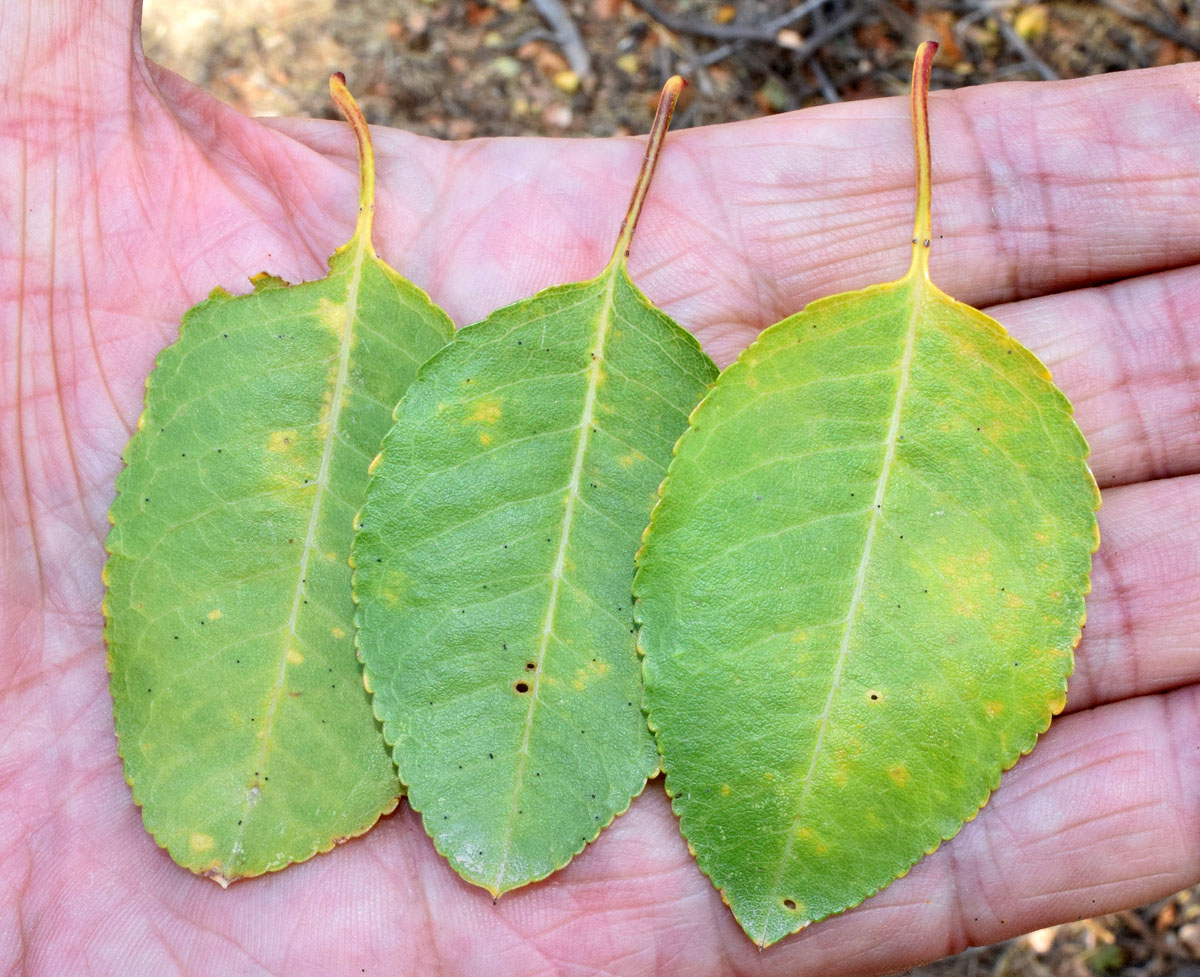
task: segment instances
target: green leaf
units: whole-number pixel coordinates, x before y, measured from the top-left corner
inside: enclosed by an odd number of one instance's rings
[[[924,47],[914,72],[914,125],[918,150],[918,211],[912,268],[902,280],[821,300],[769,329],[719,378],[680,441],[644,544],[635,585],[649,719],[660,749],[667,787],[690,847],[749,935],[762,946],[867,898],[958,831],[1061,708],[1084,613],[1099,498],[1068,403],[1037,359],[988,317],[946,296],[929,282],[929,156],[925,102],[932,48]]]
[[[353,238],[332,256],[327,278],[295,286],[261,275],[252,294],[234,297],[219,289],[184,316],[178,341],[161,353],[147,383],[146,406],[125,455],[110,518],[106,638],[120,754],[147,828],[179,864],[222,882],[278,869],[363,832],[396,804],[400,786],[366,696],[354,650],[349,558],[354,513],[364,497],[368,464],[390,424],[390,412],[423,361],[448,341],[454,327],[426,295],[377,258],[371,243],[374,184],[373,157],[366,123],[339,75],[330,88],[357,135],[361,164],[360,215]]]
[[[644,719],[631,604],[632,561],[674,443],[716,370],[692,338],[646,300],[626,275],[625,255],[680,84],[675,80],[663,97],[638,185],[612,261],[596,279],[549,289],[465,328],[421,372],[397,410],[397,420],[374,467],[353,550],[360,650],[369,687],[409,797],[439,849],[462,876],[497,895],[561,868],[642,790],[658,759]]]

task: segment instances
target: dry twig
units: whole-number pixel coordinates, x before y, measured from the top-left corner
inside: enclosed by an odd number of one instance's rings
[[[533,5],[552,30],[556,42],[563,52],[572,71],[582,79],[590,77],[592,73],[590,56],[579,30],[573,19],[560,0],[532,0]]]
[[[1165,19],[1154,18],[1146,16],[1116,0],[1100,0],[1102,5],[1133,23],[1146,28],[1200,55],[1200,39],[1183,29],[1175,19],[1169,16],[1169,12],[1160,4],[1155,3]]]
[[[632,0],[633,4],[657,22],[676,34],[685,34],[724,41],[753,41],[774,43],[779,30],[789,26],[831,0],[807,0],[785,14],[761,24],[716,24],[675,15],[662,10],[649,0]]]

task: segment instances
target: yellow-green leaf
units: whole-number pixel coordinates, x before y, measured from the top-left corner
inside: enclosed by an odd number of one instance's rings
[[[635,588],[649,712],[673,803],[690,846],[748,934],[762,946],[863,900],[957,832],[1061,708],[1084,613],[1099,498],[1070,406],[1040,362],[992,319],[942,294],[929,280],[929,148],[925,103],[932,46],[919,51],[912,92],[918,163],[918,208],[911,270],[899,281],[821,300],[769,329],[719,378],[681,438],[639,559]]]
[[[360,209],[354,236],[332,256],[327,278],[295,286],[257,275],[253,294],[235,297],[219,289],[184,316],[178,341],[162,352],[147,382],[145,410],[127,447],[110,519],[106,634],[120,753],[147,828],[179,864],[222,882],[278,869],[365,831],[397,802],[399,784],[364,690],[354,648],[348,559],[355,511],[364,497],[368,465],[390,423],[391,411],[421,363],[449,339],[453,325],[426,295],[377,258],[371,242],[374,187],[373,157],[366,123],[338,75],[330,86],[358,139],[361,169]]]
[[[634,555],[675,442],[691,410],[717,372],[695,341],[639,293],[625,270],[626,252],[677,92],[677,79],[662,101],[628,217],[610,264],[593,280],[552,288],[465,328],[421,372],[400,406],[373,473],[353,550],[360,650],[378,714],[412,804],[440,850],[463,877],[497,894],[545,876],[563,865],[629,804],[656,768],[656,752],[642,713],[631,596]]]

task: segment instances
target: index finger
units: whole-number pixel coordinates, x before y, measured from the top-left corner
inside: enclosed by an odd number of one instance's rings
[[[932,94],[930,104],[933,159],[933,278],[947,292],[972,305],[989,305],[1200,261],[1200,209],[1186,205],[1200,190],[1200,112],[1197,105],[1197,66],[1186,65],[1062,83],[1013,83]],[[644,282],[653,295],[657,276],[669,276],[664,292],[688,269],[701,281],[715,268],[740,270],[742,304],[726,301],[725,319],[737,322],[739,309],[758,307],[760,325],[768,324],[821,296],[897,277],[905,270],[912,215],[914,170],[906,100],[892,99],[829,106],[755,122],[678,134],[658,186],[659,222],[645,224],[649,265]],[[674,309],[682,322],[705,322],[700,308]],[[688,241],[707,240],[704,252],[687,251]],[[704,186],[703,196],[685,189]]]
[[[930,106],[933,147],[934,279],[945,291],[973,305],[992,304],[1200,261],[1200,209],[1186,205],[1200,194],[1200,117],[1196,97],[1200,65],[1185,65],[1058,83],[1012,83],[933,93]],[[913,160],[906,98],[824,106],[760,120],[678,132],[670,136],[631,256],[631,272],[653,300],[699,336],[722,363],[729,360],[758,330],[821,296],[897,277],[905,268],[913,209]],[[472,321],[543,286],[593,275],[608,252],[642,148],[640,140],[481,140],[449,145],[384,131],[378,134],[381,178],[406,215],[382,230],[384,248],[431,272],[423,283],[458,322]],[[441,268],[438,255],[472,261],[469,277]],[[313,141],[318,133],[280,124],[291,134]]]

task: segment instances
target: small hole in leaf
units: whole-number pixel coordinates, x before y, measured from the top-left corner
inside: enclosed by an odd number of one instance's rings
[[[530,687],[525,681],[518,681],[514,687],[517,693],[523,694],[528,692]]]
[[[789,898],[785,898],[782,903],[785,909],[792,911],[796,911],[797,905],[795,901]]]
[[[531,661],[525,663],[526,670],[532,671],[536,669],[536,664]]]
[[[872,701],[878,701],[880,697],[877,692],[869,692],[869,699]]]

